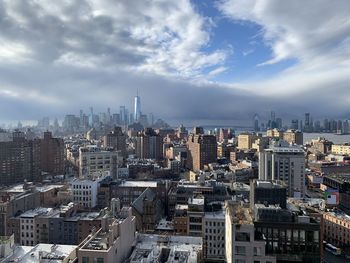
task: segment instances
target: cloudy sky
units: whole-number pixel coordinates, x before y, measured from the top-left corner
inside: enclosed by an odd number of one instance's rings
[[[273,110],[287,119],[302,116],[304,112],[310,112],[316,118],[323,117],[348,118],[350,114],[350,0],[295,0],[291,1],[269,0],[152,0],[59,0],[1,0],[0,5],[0,120],[33,120],[47,115],[61,118],[67,113],[78,113],[79,109],[87,110],[92,105],[97,113],[109,107],[116,113],[121,105],[125,105],[131,109],[133,97],[138,89],[142,99],[142,110],[163,118],[173,123],[251,123],[252,116],[257,112],[263,120]]]

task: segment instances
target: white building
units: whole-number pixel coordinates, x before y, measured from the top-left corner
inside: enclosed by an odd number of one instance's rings
[[[79,205],[79,207],[86,209],[94,208],[97,204],[97,193],[99,185],[99,182],[105,178],[106,177],[99,177],[101,178],[91,180],[87,179],[76,179],[72,181],[71,186],[72,193],[73,197],[73,202]]]
[[[37,226],[35,222],[35,218],[38,216],[42,215],[49,214],[55,209],[51,208],[47,208],[39,207],[34,209],[26,211],[19,216],[20,222],[20,244],[24,246],[33,246],[37,244],[38,243],[37,230]]]
[[[203,251],[204,259],[211,260],[217,262],[225,260],[225,212],[222,210],[215,212],[205,212],[203,219]]]
[[[136,234],[135,218],[132,214],[132,209],[129,207],[123,207],[119,213],[113,219],[107,220],[97,232],[91,235],[82,243],[77,252],[78,258],[78,262],[87,263],[99,263],[120,262],[124,262],[130,254],[136,238],[135,232]]]
[[[14,246],[13,251],[5,258],[0,261],[1,262],[33,263],[42,262],[63,263],[72,262],[76,262],[77,258],[76,253],[78,246],[73,245],[69,245],[45,244],[40,243],[35,246]]]
[[[89,179],[101,177],[99,176],[109,174],[113,177],[117,179],[118,167],[118,163],[123,158],[119,158],[121,152],[115,151],[108,151],[98,147],[94,145],[79,148],[79,174],[81,178]]]
[[[285,182],[288,187],[287,188],[288,195],[291,197],[300,197],[304,196],[305,190],[305,161],[304,150],[300,146],[296,145],[290,145],[286,142],[282,141],[279,141],[263,151],[259,153],[259,180],[279,180]]]
[[[226,263],[251,263],[255,262],[264,263],[276,263],[276,257],[265,255],[265,242],[263,238],[256,237],[254,228],[253,219],[249,208],[244,208],[237,203],[230,201],[226,202],[225,238],[226,258]]]

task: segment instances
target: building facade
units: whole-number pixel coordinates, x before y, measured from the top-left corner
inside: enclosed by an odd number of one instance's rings
[[[293,197],[304,196],[305,190],[305,162],[304,151],[300,146],[294,145],[284,144],[283,141],[271,146],[267,149],[259,153],[259,180],[276,180],[283,181],[287,186],[287,191],[289,196]]]
[[[188,138],[187,144],[188,152],[188,158],[187,160],[188,168],[197,171],[203,169],[204,165],[208,165],[209,163],[213,163],[217,161],[217,146],[216,137],[213,135],[195,134],[191,133]]]

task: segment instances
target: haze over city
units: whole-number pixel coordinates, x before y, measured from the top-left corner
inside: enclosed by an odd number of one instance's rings
[[[285,119],[302,118],[304,112],[311,112],[315,118],[335,118],[346,119],[349,115],[349,86],[350,81],[349,52],[350,23],[348,13],[350,1],[240,1],[234,0],[212,1],[191,1],[185,0],[163,1],[34,1],[6,0],[0,2],[0,122],[24,120],[37,120],[44,116],[63,118],[66,113],[78,113],[79,109],[88,110],[91,105],[98,111],[105,111],[108,106],[117,111],[122,104],[132,109],[133,98],[139,89],[144,111],[153,113],[171,123],[200,124],[250,124],[255,112],[267,120],[272,109]]]

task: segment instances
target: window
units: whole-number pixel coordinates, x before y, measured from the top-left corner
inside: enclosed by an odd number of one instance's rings
[[[246,248],[243,246],[235,246],[235,255],[245,255],[246,253]]]
[[[97,258],[96,261],[96,263],[104,263],[104,259],[102,258]]]
[[[254,256],[261,256],[261,248],[259,247],[254,247]]]
[[[235,236],[235,240],[238,241],[249,242],[250,240],[250,235],[249,233],[241,232],[237,232]]]
[[[82,257],[82,263],[89,263],[89,257]]]
[[[237,259],[236,258],[235,263],[246,263],[246,261],[242,259]]]

